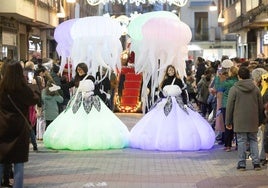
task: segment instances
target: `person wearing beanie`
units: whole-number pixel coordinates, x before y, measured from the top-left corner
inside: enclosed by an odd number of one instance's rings
[[[233,65],[234,67],[234,63],[229,59],[226,59],[222,61],[221,66],[223,68],[227,69],[232,67]]]
[[[255,84],[260,90],[262,95],[263,103],[264,104],[266,104],[268,101],[268,93],[265,88],[266,82],[263,78],[262,80],[263,75],[267,74],[267,72],[265,69],[261,68],[256,68],[252,70],[251,76]],[[265,124],[261,124],[263,125],[259,126],[257,137],[258,137],[258,145],[260,161],[262,165],[265,165],[267,163],[265,151],[264,146],[265,142],[267,142],[265,139]],[[263,91],[264,90],[266,91]]]
[[[225,146],[224,150],[225,149],[229,149],[226,151],[230,151],[230,148],[227,148],[226,145],[225,141],[226,141],[225,135],[226,129],[224,123],[224,110],[226,107],[226,99],[225,102],[225,106],[223,103],[223,97],[224,99],[223,92],[223,85],[226,80],[228,77],[229,72],[230,68],[234,65],[232,61],[226,56],[223,56],[222,61],[220,64],[220,68],[218,70],[213,82],[214,82],[214,86],[216,94],[216,110],[215,108],[216,114],[215,125],[215,129],[218,133],[217,138],[219,146],[220,145],[224,144]],[[224,93],[228,93],[228,91],[224,91],[226,92]],[[222,110],[223,108],[223,112]]]
[[[259,88],[260,86],[261,88],[262,75],[267,73],[267,71],[265,69],[261,68],[257,68],[253,70],[251,74],[253,80]]]

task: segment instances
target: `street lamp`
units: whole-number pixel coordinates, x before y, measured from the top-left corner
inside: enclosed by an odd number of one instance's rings
[[[212,11],[216,11],[217,10],[217,6],[215,2],[216,1],[212,1],[209,8],[211,12]]]
[[[74,9],[74,18],[81,18],[80,17],[80,4],[76,1],[78,0],[67,0],[65,1],[69,4],[74,4],[72,6]],[[69,17],[73,18],[72,16]]]
[[[164,3],[169,3],[170,5],[173,4],[177,6],[181,7],[185,6],[188,1],[189,0],[129,0],[129,1],[131,4],[134,3],[138,6],[141,4],[146,4],[148,2],[149,4],[153,4],[157,2]],[[104,3],[113,2],[117,2],[122,4],[126,4],[127,2],[127,0],[87,0],[88,4],[93,5],[91,6],[99,5],[101,3],[106,4]]]
[[[94,6],[98,5],[104,1],[102,0],[87,0],[88,4],[92,6]],[[110,0],[108,0],[108,1],[109,1]]]
[[[218,23],[224,23],[225,21],[224,15],[223,12],[223,2],[221,1],[219,5],[220,10],[219,13],[218,19]]]
[[[219,24],[220,23],[224,23],[225,21],[225,19],[222,11],[221,9],[218,19]]]
[[[186,5],[188,1],[189,0],[167,0],[167,2],[168,2],[175,5],[179,7],[182,7]]]
[[[62,1],[60,0],[58,3],[58,8],[57,17],[60,18],[65,18],[65,13],[62,3]]]

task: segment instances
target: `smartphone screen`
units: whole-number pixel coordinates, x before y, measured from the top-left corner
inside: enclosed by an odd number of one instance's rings
[[[34,72],[28,72],[28,83],[32,83],[32,81],[34,76]]]

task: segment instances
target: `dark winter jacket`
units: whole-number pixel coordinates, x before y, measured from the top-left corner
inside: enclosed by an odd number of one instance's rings
[[[196,80],[196,84],[197,83],[201,80],[202,76],[205,72],[206,68],[206,66],[204,62],[200,62],[197,64],[197,68],[195,76]]]
[[[211,81],[206,79],[206,78],[204,75],[198,83],[197,86],[198,89],[197,100],[202,103],[207,104],[207,102],[209,94],[209,86]]]
[[[186,85],[184,85],[183,81],[181,79],[177,78],[176,78],[174,83],[172,84],[177,85],[181,88],[182,92],[181,95],[183,103],[186,104],[187,104],[188,101],[186,89]],[[161,86],[161,90],[163,90],[164,87],[168,85],[171,85],[173,81],[174,77],[175,76],[168,76],[163,82]],[[161,99],[162,98],[164,97],[164,96],[162,92],[160,94]]]
[[[27,119],[29,113],[29,106],[36,104],[39,100],[39,95],[35,94],[29,87],[24,87],[23,90],[15,91],[9,93],[3,92],[0,96],[0,156],[0,163],[10,162],[11,163],[22,163],[28,161],[29,149],[29,139],[30,129],[22,115],[18,111],[12,104],[8,97],[8,93],[11,96],[11,98]]]
[[[101,79],[100,74],[101,73],[97,72],[96,77],[97,80],[101,80],[103,81],[99,82],[97,83],[99,84],[95,85],[96,90],[99,91],[98,95],[102,100],[105,104],[106,103],[108,99],[107,100],[107,95],[105,94],[110,93],[111,87],[110,79],[107,77],[106,77],[102,80],[102,77]],[[102,90],[106,93],[102,93],[101,91]],[[105,76],[104,74],[103,76]]]
[[[226,111],[226,122],[225,120],[226,125],[233,125],[235,132],[258,132],[258,126],[262,123],[263,119],[263,104],[261,94],[259,88],[253,83],[252,79],[246,79],[244,80],[240,80],[233,85],[230,89],[227,102]]]

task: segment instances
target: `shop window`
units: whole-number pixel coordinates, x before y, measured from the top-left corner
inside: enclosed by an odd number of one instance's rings
[[[36,36],[32,36],[31,38],[30,36],[28,43],[29,41],[29,49],[27,50],[32,51],[34,51],[41,52],[42,48],[41,50],[41,45],[42,45],[40,37]]]

